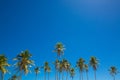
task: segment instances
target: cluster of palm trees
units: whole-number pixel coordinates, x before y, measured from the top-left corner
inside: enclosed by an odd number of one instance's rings
[[[88,64],[86,64],[84,59],[83,58],[79,58],[79,60],[77,61],[75,66],[72,66],[68,60],[63,58],[62,56],[63,56],[65,48],[63,44],[60,42],[58,42],[55,46],[54,52],[57,53],[57,59],[53,62],[55,69],[55,80],[68,80],[69,75],[70,76],[72,80],[73,80],[75,75],[75,71],[78,70],[80,74],[79,75],[79,80],[83,80],[83,73],[85,70],[86,74],[87,80],[89,80],[88,74],[89,68],[90,65],[93,68],[94,72],[94,76],[95,80],[97,80],[96,77],[96,72],[98,67],[99,61],[96,57],[92,56],[92,58],[91,56]],[[24,50],[26,51],[23,51],[19,54],[12,60],[15,60],[16,62],[15,67],[15,71],[16,71],[15,75],[11,76],[8,80],[22,80],[22,75],[24,74],[28,74],[30,71],[31,66],[35,66],[33,59],[32,61],[31,58],[32,56],[28,50]],[[45,62],[43,66],[38,67],[38,66],[34,68],[35,76],[36,74],[35,80],[39,79],[37,78],[40,71],[42,68],[44,71],[44,80],[49,80],[49,75],[51,71],[51,68],[48,62]],[[0,75],[0,80],[4,80],[4,74],[7,74],[5,73],[9,72],[6,68],[12,65],[8,64],[8,61],[5,55],[0,54],[0,71],[1,77]],[[119,73],[116,67],[115,66],[111,66],[109,69],[110,74],[112,75],[114,80],[115,80],[115,76],[118,72]]]

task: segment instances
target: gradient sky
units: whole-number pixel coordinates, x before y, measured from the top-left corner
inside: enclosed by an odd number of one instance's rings
[[[5,54],[9,59],[9,63],[14,63],[12,60],[15,56],[23,50],[24,50],[28,49],[33,55],[32,59],[36,61],[35,62],[37,66],[41,66],[45,61],[47,61],[51,63],[55,60],[57,54],[53,53],[54,46],[55,44],[60,41],[64,44],[66,48],[64,58],[68,59],[74,66],[76,62],[80,57],[83,57],[86,61],[86,63],[88,63],[90,56],[96,56],[99,60],[100,62],[99,67],[97,73],[97,80],[112,80],[112,78],[109,74],[108,72],[108,68],[113,65],[115,65],[120,70],[120,36],[120,1],[118,0],[0,0],[0,53],[5,53]],[[35,76],[34,73],[32,73],[25,76],[23,80],[33,80]],[[90,80],[94,80],[94,76],[91,67],[89,73]],[[54,68],[52,65],[52,72],[50,75],[50,80],[54,80]],[[43,72],[39,73],[39,78],[43,78]],[[79,80],[77,79],[79,75],[80,74],[76,73],[75,80]],[[116,78],[119,80],[120,78],[120,73]],[[12,74],[7,74],[5,76],[9,76]],[[12,69],[9,70],[13,73]]]

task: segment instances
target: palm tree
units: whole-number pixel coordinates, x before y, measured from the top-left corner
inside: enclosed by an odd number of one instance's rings
[[[13,75],[12,77],[7,80],[17,80],[18,78],[18,76],[17,75]]]
[[[62,61],[60,61],[59,66],[58,73],[59,71],[59,80],[61,80],[60,77],[61,79],[61,74],[63,71],[63,65]],[[63,80],[63,73],[62,75],[62,80]]]
[[[76,69],[72,68],[70,70],[70,76],[72,79],[73,80],[75,74],[75,70]]]
[[[36,76],[35,80],[37,80],[38,73],[40,72],[40,68],[38,67],[37,66],[34,70],[34,71],[36,75]]]
[[[34,65],[34,64],[33,60],[29,59],[33,56],[28,52],[30,51],[26,50],[24,51],[23,51],[14,58],[14,60],[17,60],[17,63],[15,64],[17,68],[18,71],[16,72],[19,72],[20,78],[19,79],[21,80],[23,78],[21,78],[24,71],[25,74],[29,74],[27,73],[31,71],[28,69],[32,66],[30,65]]]
[[[84,64],[85,60],[82,58],[80,58],[77,62],[77,66],[80,72],[80,80],[83,80],[83,76]]]
[[[5,68],[9,66],[10,66],[7,61],[7,57],[6,59],[5,55],[0,55],[0,68],[1,76],[1,80],[4,80],[4,74],[5,74],[9,71]]]
[[[45,80],[46,80],[46,75],[48,72],[48,80],[49,80],[49,74],[51,70],[51,69],[48,62],[45,62],[43,67],[44,69],[44,71],[45,75],[43,76],[45,76],[44,79]]]
[[[64,49],[65,51],[64,45],[60,42],[58,42],[55,46],[55,50],[54,50],[57,54],[58,57],[61,57],[64,53]]]
[[[58,74],[60,62],[58,59],[54,62],[55,68],[55,80],[58,80]]]
[[[111,75],[111,77],[112,75],[114,79],[112,80],[115,80],[115,75],[117,75],[118,71],[116,67],[115,66],[111,66],[109,70],[109,71]]]
[[[70,68],[70,63],[66,60],[65,64],[64,62],[64,67],[67,74],[66,76],[66,80],[68,80],[68,75]]]
[[[92,66],[93,67],[95,80],[96,80],[96,72],[98,65],[98,59],[95,57],[93,56],[91,57],[89,63],[90,61],[90,66]]]
[[[88,65],[86,64],[84,64],[84,67],[86,72],[87,80],[89,80],[88,75]]]

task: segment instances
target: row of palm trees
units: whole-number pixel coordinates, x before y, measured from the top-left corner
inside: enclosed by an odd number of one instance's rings
[[[76,66],[72,66],[68,60],[67,59],[63,59],[63,57],[62,57],[64,53],[65,48],[63,44],[60,42],[58,42],[55,46],[54,52],[57,53],[57,59],[53,62],[55,69],[55,80],[66,80],[64,79],[68,80],[69,74],[72,80],[73,80],[75,75],[76,70],[80,71],[79,72],[79,80],[84,80],[83,77],[83,73],[85,70],[86,74],[87,80],[89,80],[88,74],[89,68],[90,65],[93,68],[94,72],[94,76],[95,80],[97,80],[96,75],[97,67],[98,69],[99,60],[95,57],[94,56],[90,57],[89,64],[86,64],[84,59],[82,58],[78,59],[77,63],[76,61]],[[15,68],[15,75],[11,76],[8,80],[22,80],[22,75],[27,74],[31,71],[30,70],[31,66],[35,66],[34,62],[35,61],[31,60],[32,55],[28,50],[24,50],[26,51],[23,51],[14,58],[13,60],[16,61]],[[4,75],[8,72],[7,67],[11,66],[12,65],[8,64],[8,61],[6,56],[1,54],[0,57],[0,73],[1,75],[0,80],[4,80]],[[41,69],[45,70],[44,71],[44,80],[49,80],[49,75],[51,71],[51,68],[48,62],[45,62],[43,66],[37,67],[34,68],[35,76],[36,74],[35,80],[37,80],[38,75]],[[115,66],[111,66],[109,69],[110,74],[112,75],[114,80],[115,80],[115,76],[118,72],[117,68]]]

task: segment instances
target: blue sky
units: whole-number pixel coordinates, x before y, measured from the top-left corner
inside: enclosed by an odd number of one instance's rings
[[[119,55],[120,57],[120,52],[119,48],[120,48],[120,14],[120,1],[118,0],[63,0],[11,0],[0,0],[0,53],[5,53],[8,58],[10,63],[14,63],[12,60],[15,56],[23,50],[29,49],[28,50],[33,54],[33,58],[35,61],[36,65],[40,66],[41,65],[46,61],[52,62],[56,59],[56,54],[52,52],[56,43],[60,41],[64,44],[66,48],[64,58],[67,58],[74,66],[78,58],[83,57],[88,63],[90,56],[96,56],[100,61],[99,67],[97,72],[97,76],[98,80],[112,80],[111,75],[110,77],[108,71],[109,66],[114,65],[120,70],[120,65],[119,61],[120,61]],[[34,76],[30,76],[34,74],[29,74],[22,80],[33,80]],[[89,76],[92,80],[94,77],[92,69],[90,67]],[[53,80],[54,78],[54,68],[53,70],[51,74],[51,79]],[[43,79],[43,72],[38,76]],[[77,80],[78,76],[77,74],[74,79]],[[119,75],[118,75],[116,80],[120,79]],[[6,74],[6,76],[10,76],[10,74]]]

